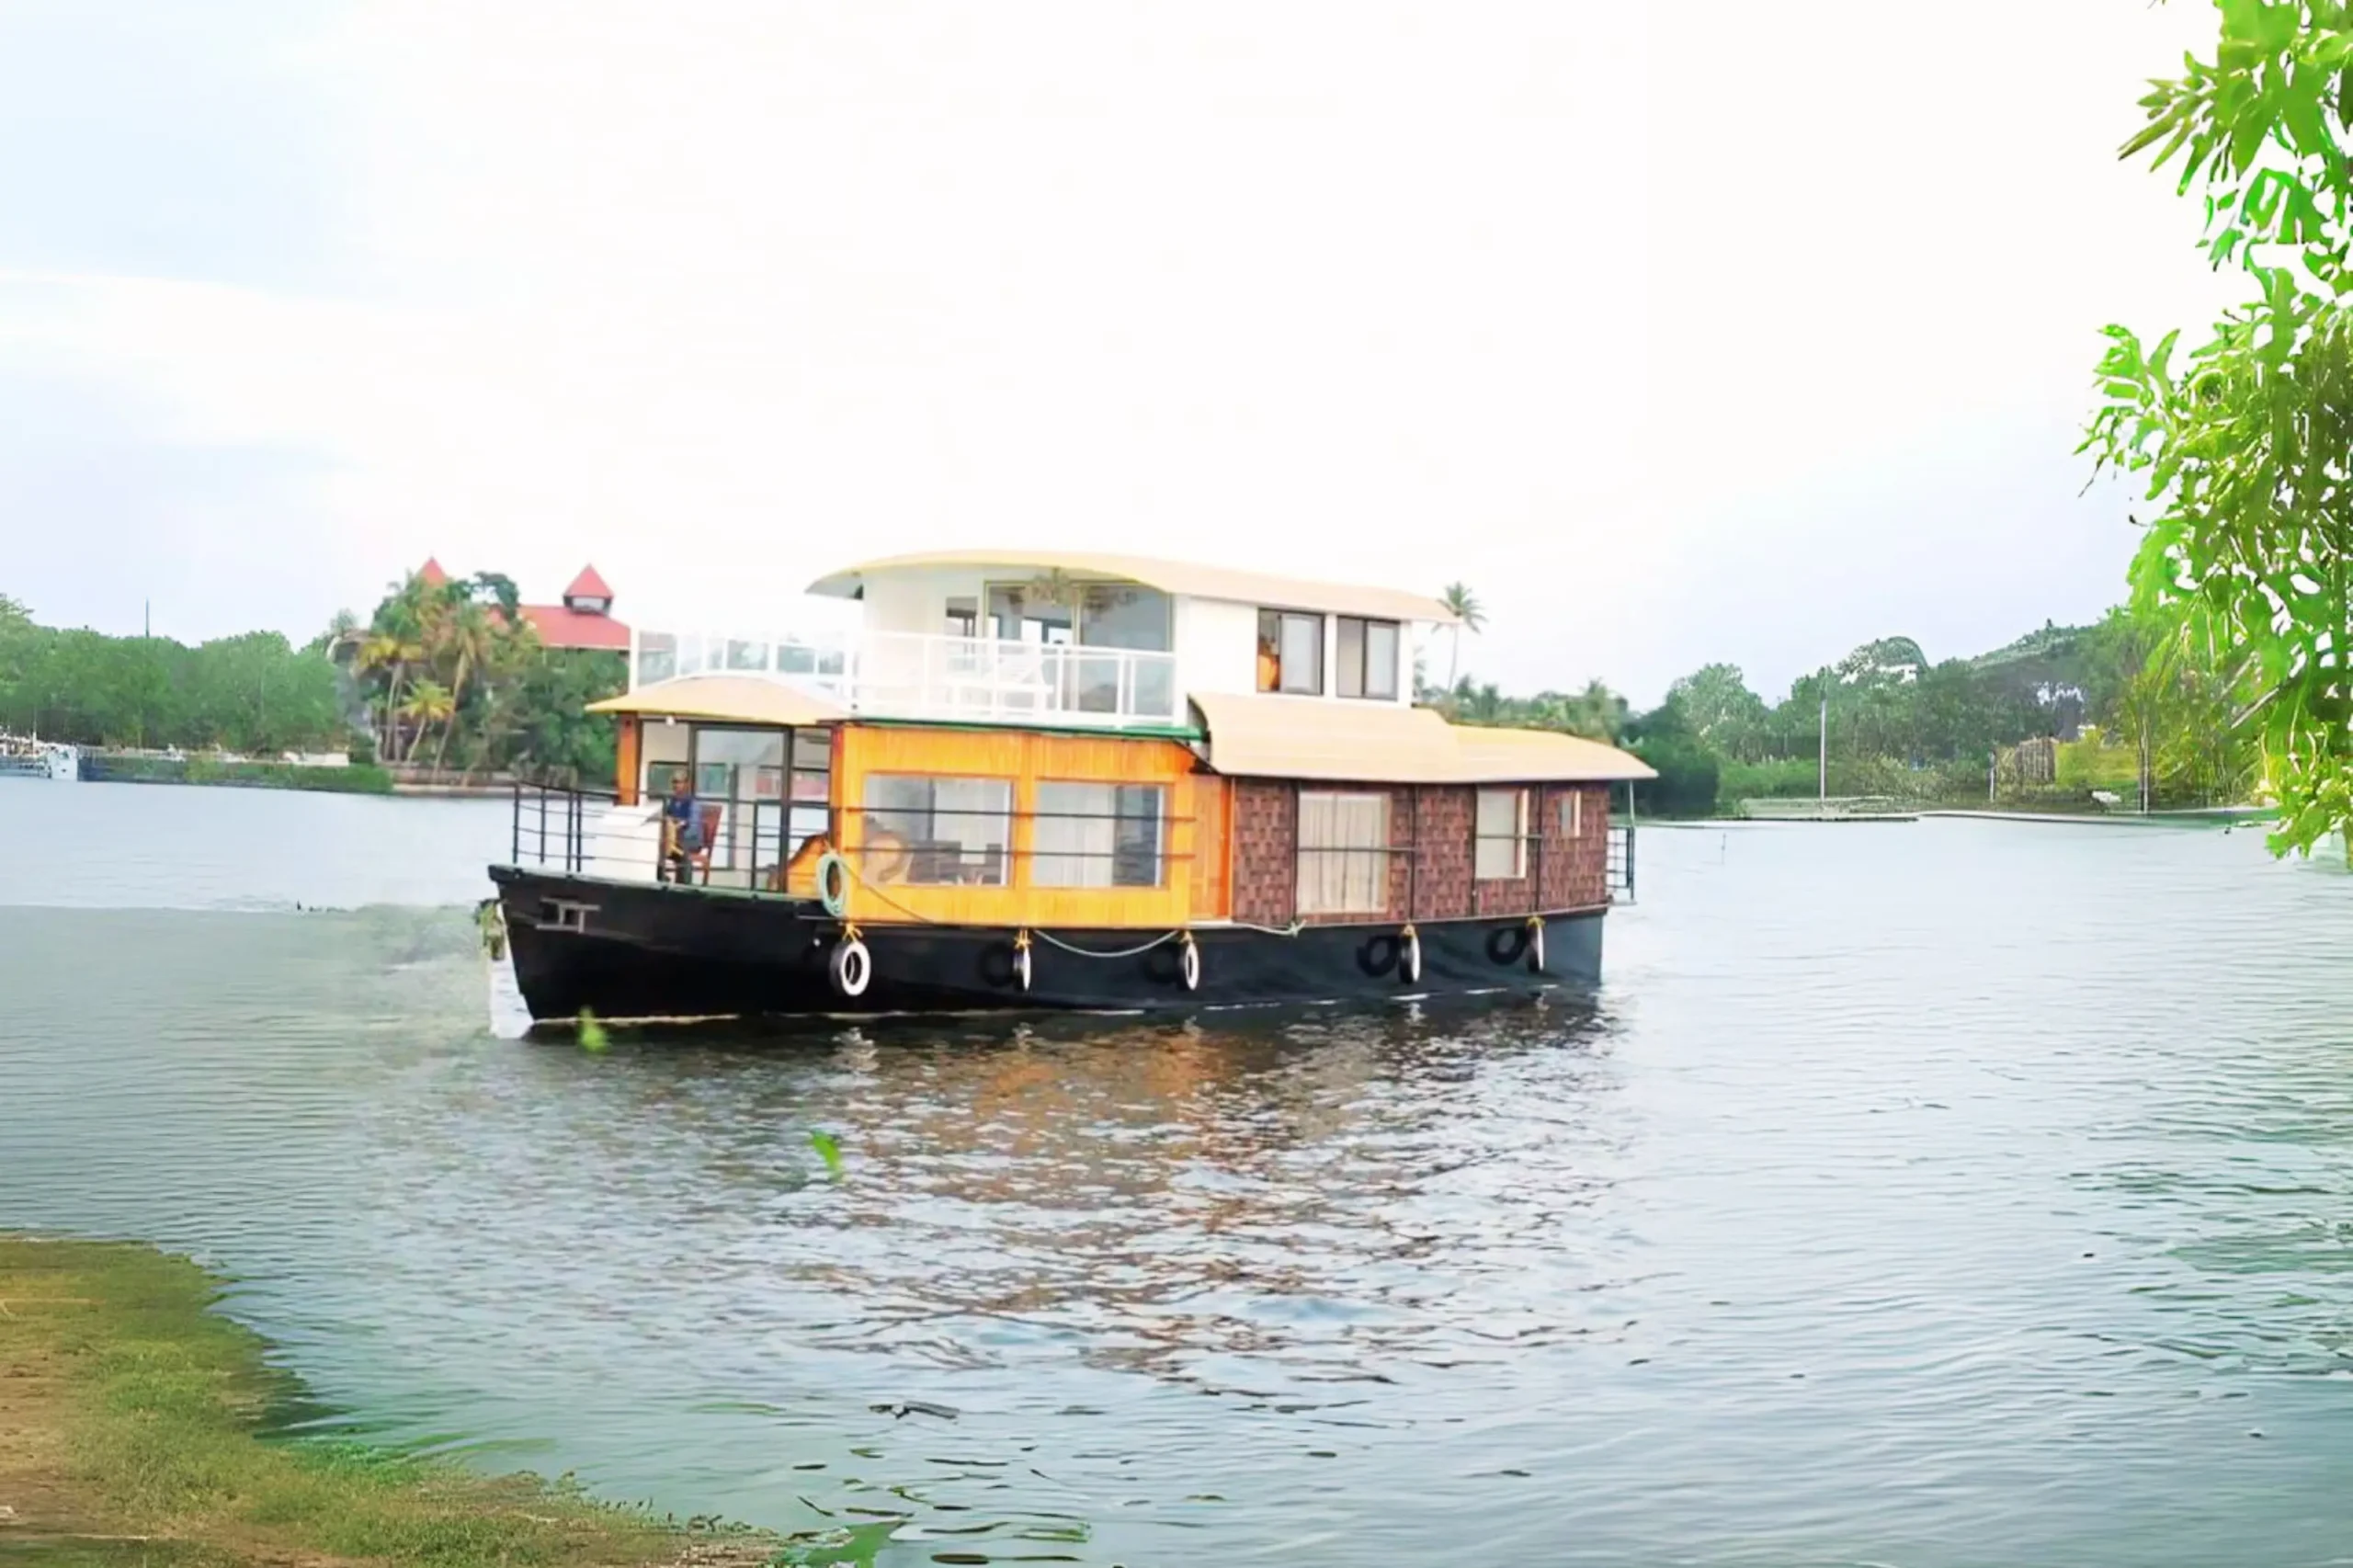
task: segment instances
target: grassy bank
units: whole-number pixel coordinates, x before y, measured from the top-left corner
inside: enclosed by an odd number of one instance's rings
[[[196,1265],[141,1246],[0,1236],[0,1557],[28,1551],[33,1563],[188,1564],[211,1568],[321,1568],[360,1562],[470,1568],[476,1564],[753,1564],[769,1562],[775,1547],[751,1536],[698,1534],[645,1512],[597,1502],[563,1484],[530,1476],[486,1477],[452,1463],[348,1444],[264,1438],[262,1416],[296,1392],[289,1378],[267,1369],[259,1338],[211,1310],[220,1287]]]
[[[82,778],[91,781],[233,786],[368,794],[392,794],[394,782],[390,771],[379,766],[358,764],[341,767],[306,767],[279,763],[226,762],[204,757],[171,758],[91,753],[82,758]]]

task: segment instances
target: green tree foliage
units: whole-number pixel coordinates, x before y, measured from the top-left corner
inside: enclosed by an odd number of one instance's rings
[[[1678,710],[1692,734],[1720,758],[1756,763],[1769,754],[1768,708],[1747,686],[1743,673],[1735,664],[1711,664],[1674,682],[1665,701]]]
[[[1671,694],[1665,703],[1630,723],[1625,737],[1631,750],[1658,773],[1655,778],[1637,781],[1633,788],[1638,809],[1654,815],[1706,816],[1717,811],[1722,762],[1692,723],[1679,699]]]
[[[218,749],[256,756],[342,747],[347,736],[331,664],[291,647],[279,633],[254,632],[190,647],[163,637],[123,637],[42,627],[15,600],[0,599],[0,728],[74,744],[156,748]]]
[[[1597,679],[1576,693],[1545,690],[1529,698],[1506,697],[1495,683],[1481,683],[1465,675],[1450,692],[1429,699],[1427,704],[1445,713],[1451,721],[1472,725],[1550,730],[1613,743],[1620,736],[1630,718],[1628,700]]]
[[[626,659],[615,653],[546,649],[521,613],[514,581],[500,573],[435,584],[413,574],[392,587],[364,627],[342,617],[324,640],[346,670],[382,759],[472,775],[505,770],[581,782],[609,782],[614,768],[614,728],[609,719],[586,714],[586,705],[626,687]]]
[[[255,632],[188,647],[165,638],[122,638],[40,626],[19,602],[0,595],[0,728],[79,744],[276,756],[289,751],[349,750],[357,761],[414,762],[472,775],[510,768],[571,781],[608,782],[614,767],[614,724],[585,708],[626,687],[626,660],[617,653],[544,649],[521,614],[511,578],[486,573],[469,581],[433,585],[414,575],[394,586],[366,624],[345,613],[302,650],[275,632]]]
[[[2353,535],[2353,324],[2344,304],[2353,276],[2353,8],[2338,0],[2218,0],[2219,34],[2211,58],[2188,57],[2179,77],[2156,82],[2143,102],[2148,123],[2122,150],[2178,172],[2180,188],[2204,199],[2204,245],[2215,266],[2244,265],[2253,298],[2215,324],[2204,343],[2184,354],[2177,332],[2151,345],[2116,325],[2099,366],[2102,397],[2084,443],[2098,467],[2137,476],[2152,510],[2132,572],[2135,609],[2181,642],[2203,697],[2225,701],[2257,751],[2257,777],[2282,806],[2274,851],[2303,850],[2353,821],[2353,708],[2347,560]]]
[[[1626,744],[1661,773],[1636,791],[1641,809],[1668,814],[1708,814],[1722,801],[1816,793],[1823,704],[1828,699],[1831,794],[1983,801],[1992,752],[2094,724],[2131,749],[2121,763],[2097,743],[2073,756],[2070,778],[2147,777],[2150,804],[2223,803],[2242,800],[2249,774],[2248,747],[2228,726],[2233,687],[2176,621],[2118,610],[2090,627],[2045,627],[1988,654],[1935,662],[1910,638],[1881,638],[1795,681],[1786,699],[1768,706],[1732,664],[1711,664],[1673,683],[1661,707],[1639,715],[1598,680],[1578,693],[1513,697],[1470,676],[1430,702],[1458,722],[1550,729]]]

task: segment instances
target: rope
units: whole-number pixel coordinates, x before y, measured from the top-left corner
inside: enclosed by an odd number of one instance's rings
[[[1040,939],[1065,951],[1080,956],[1097,959],[1117,960],[1140,956],[1187,934],[1181,930],[1172,930],[1135,948],[1115,951],[1101,951],[1079,947],[1058,938],[1040,929],[1034,934]]]
[[[1140,956],[1173,940],[1190,937],[1190,933],[1185,929],[1171,930],[1136,948],[1116,951],[1099,951],[1068,943],[1045,931],[1022,928],[1017,935],[1017,949],[1027,946],[1031,936],[1074,955],[1108,960],[1116,960]],[[950,924],[923,915],[897,902],[869,879],[856,866],[848,856],[842,856],[842,862],[849,876],[894,910],[919,924],[936,926]],[[1304,922],[1296,920],[1286,929],[1236,923],[1242,928],[1288,937],[1296,937],[1304,927]]]
[[[1296,938],[1305,928],[1304,920],[1295,919],[1288,927],[1277,927],[1245,922],[1229,922],[1232,928],[1248,930],[1288,938]]]
[[[842,856],[842,863],[849,876],[874,894],[877,898],[911,920],[923,925],[944,925],[949,923],[930,918],[900,903],[866,877],[852,862],[848,856]]]

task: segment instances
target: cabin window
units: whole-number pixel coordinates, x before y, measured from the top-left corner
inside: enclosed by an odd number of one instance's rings
[[[1038,786],[1032,834],[1031,885],[1055,888],[1159,887],[1164,881],[1163,825],[1165,820],[1167,790],[1164,786],[1041,781]]]
[[[1527,850],[1528,799],[1525,790],[1480,790],[1477,794],[1475,824],[1474,875],[1479,880],[1514,880],[1526,876]]]
[[[1097,582],[1084,588],[1076,640],[1083,648],[1125,650],[1131,653],[1165,653],[1173,648],[1173,601],[1161,590],[1140,585]],[[1176,708],[1172,661],[1080,653],[1072,660],[1068,701],[1082,711],[1176,716]]]
[[[1010,857],[1013,786],[1008,779],[877,774],[865,778],[860,875],[872,881],[930,885],[1006,885]]]
[[[1584,794],[1583,790],[1572,790],[1561,797],[1560,809],[1561,830],[1563,836],[1570,839],[1581,838],[1584,834],[1583,812],[1582,808]]]
[[[1394,700],[1398,694],[1399,643],[1400,629],[1398,622],[1342,616],[1337,619],[1336,665],[1336,689],[1339,697]]]
[[[987,608],[992,634],[998,640],[1044,645],[1067,645],[1076,641],[1077,612],[1074,606],[1059,601],[1037,585],[991,585],[987,589]]]
[[[641,733],[641,800],[651,801],[668,795],[674,774],[685,771],[691,759],[692,727],[676,721],[649,718],[642,722]]]
[[[831,761],[833,731],[822,728],[805,728],[793,732],[789,792],[788,851],[796,854],[811,837],[831,835]]]
[[[642,686],[671,678],[677,674],[677,639],[672,634],[645,632],[639,635],[635,669],[632,676],[632,686]]]
[[[1381,914],[1388,907],[1390,800],[1387,794],[1302,792],[1298,797],[1298,870],[1297,911],[1298,915]]]
[[[979,630],[979,609],[977,597],[968,596],[949,597],[945,604],[944,633],[951,638],[969,639],[977,637]]]
[[[1164,591],[1142,585],[1120,583],[1089,584],[1084,590],[1077,641],[1085,646],[1165,653],[1173,648],[1173,602]]]
[[[788,734],[786,731],[722,728],[699,724],[694,727],[695,793],[708,801],[749,803],[756,801],[771,804],[782,801]]]
[[[1258,618],[1257,687],[1260,691],[1313,695],[1323,694],[1324,617],[1316,614],[1261,609]]]

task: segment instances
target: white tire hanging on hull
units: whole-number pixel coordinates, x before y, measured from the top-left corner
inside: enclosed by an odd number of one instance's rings
[[[848,937],[835,946],[828,956],[828,976],[833,988],[842,996],[854,999],[862,995],[870,985],[872,976],[871,956],[862,940],[855,937]]]

